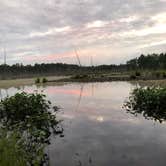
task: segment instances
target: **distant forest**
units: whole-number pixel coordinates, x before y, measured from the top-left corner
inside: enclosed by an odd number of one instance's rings
[[[114,65],[110,65],[90,66],[82,66],[70,64],[57,63],[43,64],[45,63],[40,64],[30,65],[15,64],[10,66],[11,65],[0,65],[0,79],[15,78],[31,77],[35,76],[46,75],[44,76],[53,75],[67,75],[83,73],[92,73],[96,72],[96,73],[117,72],[124,72],[136,70],[165,70],[166,68],[166,53],[163,53],[159,54],[155,54],[143,55],[143,53],[140,57],[132,59],[126,62],[126,64]]]

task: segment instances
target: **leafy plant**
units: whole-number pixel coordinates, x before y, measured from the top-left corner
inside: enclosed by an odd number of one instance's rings
[[[42,81],[42,83],[46,83],[48,80],[45,78],[43,78]]]
[[[132,74],[131,76],[130,74],[130,79],[133,80],[137,79],[136,78],[136,75]]]
[[[166,78],[166,72],[163,72],[162,74],[163,78]]]
[[[31,165],[39,165],[44,162],[46,162],[46,156],[44,153],[44,149],[47,144],[49,144],[49,138],[51,134],[52,133],[56,134],[60,134],[64,131],[58,125],[60,121],[56,121],[56,116],[51,113],[51,110],[57,111],[59,109],[56,107],[53,108],[55,109],[51,109],[51,103],[45,99],[46,96],[42,94],[28,94],[24,92],[20,93],[18,93],[11,97],[6,98],[0,102],[0,118],[1,128],[6,130],[7,131],[7,135],[13,135],[17,132],[17,138],[18,140],[13,144],[16,144],[16,142],[22,142],[22,144],[19,144],[18,148],[15,150],[23,150],[23,151],[26,155],[25,161]]]
[[[76,75],[71,78],[75,79],[84,79],[89,77],[89,76],[85,74],[83,75]]]
[[[40,83],[40,78],[37,78],[35,81],[36,84]]]
[[[139,114],[143,114],[144,117],[148,119],[150,118],[161,122],[165,120],[166,120],[166,103],[165,105],[166,99],[166,88],[152,87],[148,87],[146,88],[136,88],[131,94],[128,101],[125,102],[124,106],[127,111],[135,115]]]
[[[161,74],[162,73],[158,71],[158,72],[155,73],[156,78],[160,78]]]
[[[139,77],[140,75],[141,77],[141,73],[138,71],[136,71],[135,74],[135,76]]]

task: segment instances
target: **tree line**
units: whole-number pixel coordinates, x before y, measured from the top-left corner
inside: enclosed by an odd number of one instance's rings
[[[162,69],[166,69],[166,53],[162,53],[160,54],[155,54],[141,55],[137,58],[132,59],[126,62],[126,64],[114,65],[109,65],[89,66],[82,66],[71,64],[58,63],[54,63],[44,64],[46,63],[31,65],[16,64],[12,65],[0,65],[0,79],[15,78],[20,78],[36,76],[45,75],[67,75],[83,73],[91,73],[116,72],[122,72],[134,70],[146,70],[144,69],[151,70]]]
[[[153,53],[154,54],[143,55],[143,54],[137,58],[131,59],[131,60],[126,63],[128,64],[126,64],[128,69],[143,69],[141,70],[147,69],[151,70],[162,69],[166,69],[166,53],[157,54]]]

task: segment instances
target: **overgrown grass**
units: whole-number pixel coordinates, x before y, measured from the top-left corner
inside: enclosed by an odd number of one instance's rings
[[[166,88],[156,87],[147,87],[145,88],[137,88],[134,90],[129,98],[129,100],[125,102],[124,106],[127,111],[135,115],[139,114],[143,114],[144,117],[148,119],[150,118],[151,119],[157,120],[161,122],[165,120],[166,120]]]
[[[27,157],[23,147],[23,142],[19,139],[20,135],[16,132],[13,132],[9,134],[6,130],[2,130],[1,128],[0,133],[1,131],[0,140],[0,165],[3,166],[25,166],[27,164],[26,159]]]

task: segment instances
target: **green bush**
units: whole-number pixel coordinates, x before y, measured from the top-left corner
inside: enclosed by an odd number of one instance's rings
[[[135,80],[137,78],[136,75],[132,75],[134,74],[130,75],[130,79],[133,80]]]
[[[140,75],[141,77],[141,73],[137,71],[135,72],[135,76],[139,77]]]
[[[37,78],[35,81],[36,84],[40,83],[40,78]]]
[[[163,78],[166,78],[166,73],[164,71],[162,74]]]
[[[138,113],[143,114],[143,115],[145,118],[149,118],[160,121],[161,122],[164,120],[166,120],[166,106],[165,101],[166,103],[166,88],[152,87],[148,87],[146,88],[138,88],[133,91],[127,102],[125,102],[124,106],[127,111],[133,114],[137,115]]]
[[[161,74],[162,73],[158,71],[158,72],[155,73],[156,78],[160,78]]]
[[[89,77],[89,76],[85,74],[83,75],[76,75],[71,78],[75,79],[84,79]]]
[[[43,162],[46,162],[46,156],[44,153],[44,148],[49,142],[50,137],[51,133],[58,134],[62,134],[63,130],[59,128],[58,123],[59,125],[59,121],[56,120],[56,116],[51,113],[50,111],[51,107],[51,103],[45,99],[45,95],[36,93],[34,94],[28,94],[24,92],[21,93],[18,93],[11,97],[6,98],[0,102],[0,118],[1,128],[6,130],[9,134],[13,133],[13,134],[17,132],[17,138],[18,138],[17,142],[19,142],[23,141],[24,142],[20,145],[21,144],[14,145],[17,147],[16,150],[20,150],[26,154],[26,158],[24,158],[26,162],[30,165],[40,165],[42,161]],[[56,107],[54,107],[54,111],[56,111],[59,109]],[[0,139],[0,143],[4,141]],[[10,162],[12,163],[12,159]],[[0,165],[2,165],[1,162]],[[4,155],[6,154],[5,152]]]
[[[46,83],[48,80],[45,78],[43,78],[42,81],[42,83]]]

